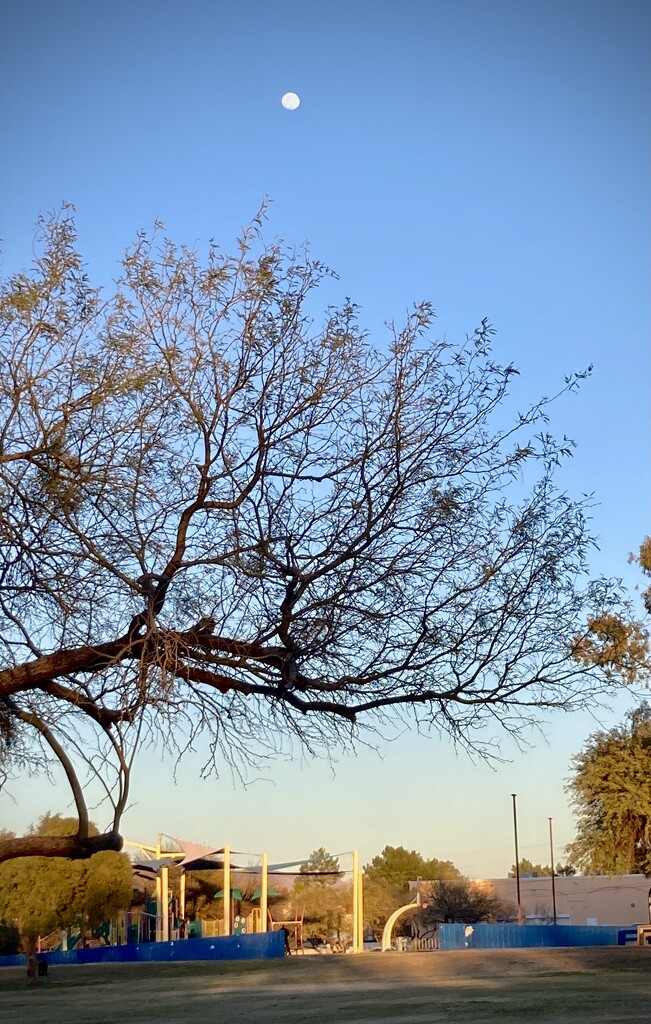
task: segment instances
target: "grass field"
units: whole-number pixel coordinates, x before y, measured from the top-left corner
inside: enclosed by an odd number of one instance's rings
[[[21,969],[0,969],[0,1021],[7,1024],[207,1024],[245,1020],[249,1024],[290,1024],[304,1021],[316,1024],[479,1024],[501,1020],[541,1024],[567,1024],[571,1022],[647,1024],[651,1023],[651,949],[625,948],[470,951],[437,953],[369,954],[357,957],[295,957],[277,961],[112,965],[52,968],[49,978],[28,989]]]

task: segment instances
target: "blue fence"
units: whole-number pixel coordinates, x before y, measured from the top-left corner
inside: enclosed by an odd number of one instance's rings
[[[45,953],[39,955],[50,965],[64,965],[137,962],[168,962],[275,958],[284,956],[284,936],[281,931],[245,935],[200,939],[186,939],[177,941],[130,944]],[[26,964],[26,957],[21,955],[0,957],[0,966],[20,966]]]
[[[168,962],[278,958],[284,957],[284,937],[282,931],[217,938],[189,939],[160,943],[145,943],[51,952],[39,955],[50,965],[64,965],[139,962]],[[440,950],[590,946],[620,946],[637,943],[637,928],[612,926],[496,925],[477,924],[470,927],[462,924],[442,924],[439,928]],[[26,960],[24,955],[0,957],[0,967],[25,966]]]
[[[531,925],[477,924],[469,926],[461,924],[442,924],[439,928],[440,950],[508,948],[518,948],[623,945],[637,942],[636,929],[607,926]]]

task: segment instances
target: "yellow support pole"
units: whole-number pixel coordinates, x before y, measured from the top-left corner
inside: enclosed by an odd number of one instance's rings
[[[359,946],[359,893],[358,889],[359,883],[359,860],[358,851],[354,849],[353,854],[353,953],[357,953],[360,951]]]
[[[124,845],[128,845],[133,846],[138,849],[142,852],[157,853],[157,847],[139,843],[134,841],[129,840],[125,838],[123,840]]]
[[[267,853],[262,853],[261,883],[260,911],[261,917],[261,932],[267,932],[268,928],[268,857]]]
[[[163,931],[162,891],[162,881],[160,867],[157,871],[156,882],[157,919],[156,922],[156,941],[162,941]],[[157,860],[161,860],[161,834],[158,834],[156,839],[155,854]]]
[[[224,935],[231,935],[231,873],[230,850],[230,846],[225,846],[223,850],[223,908],[223,917]]]
[[[161,941],[165,942],[169,941],[169,869],[166,865],[161,868],[161,900],[162,922],[162,937]]]
[[[358,943],[360,952],[364,952],[364,909],[363,898],[364,876],[362,872],[359,872],[358,881]]]
[[[186,891],[186,877],[185,870],[182,869],[180,884],[180,888],[179,909],[181,921],[183,921],[185,917]]]
[[[158,942],[162,941],[162,929],[163,925],[162,908],[162,884],[160,872],[159,870],[156,875],[155,885],[156,901],[156,941]]]

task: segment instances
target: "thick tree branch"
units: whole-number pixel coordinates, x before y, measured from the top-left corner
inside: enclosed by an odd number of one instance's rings
[[[31,835],[9,839],[0,839],[0,862],[16,858],[37,856],[46,857],[58,857],[74,859],[85,859],[99,852],[108,851],[121,852],[123,845],[123,838],[118,832],[111,832],[93,836],[89,836],[82,840],[78,835],[61,837]]]

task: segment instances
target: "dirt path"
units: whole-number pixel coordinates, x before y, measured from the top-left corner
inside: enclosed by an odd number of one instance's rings
[[[599,949],[507,950],[409,954],[370,954],[358,957],[312,957],[242,963],[137,964],[53,968],[48,981],[28,991],[20,971],[9,969],[0,970],[0,1020],[12,1024],[202,1024],[243,1021],[249,1024],[438,1024],[483,1024],[501,1019],[524,1024],[651,1024],[651,951],[637,948],[603,948]]]

